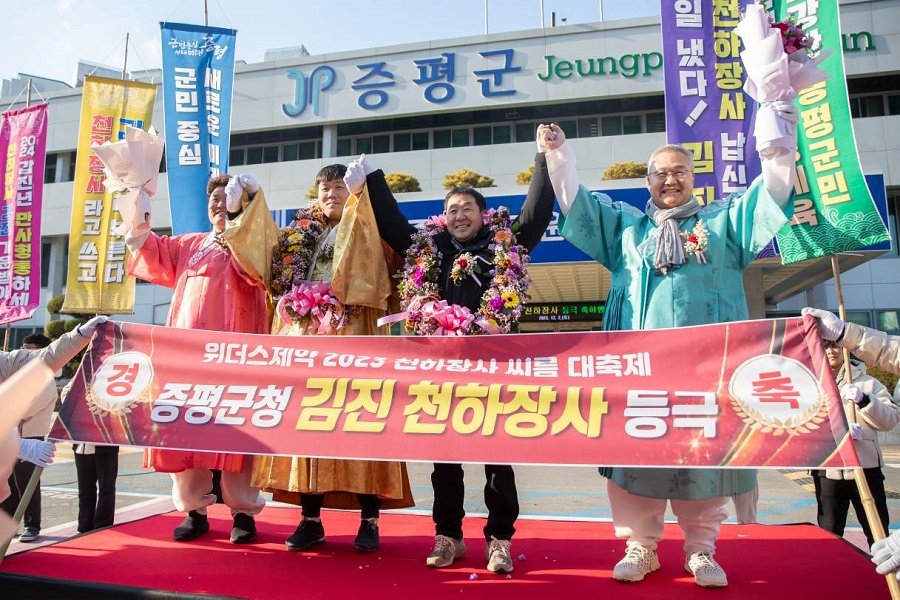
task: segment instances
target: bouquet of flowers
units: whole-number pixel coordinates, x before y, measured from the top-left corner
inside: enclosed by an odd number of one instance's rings
[[[280,229],[278,244],[274,251],[271,276],[271,294],[277,299],[291,291],[294,286],[307,279],[315,253],[318,239],[327,228],[327,220],[321,208],[315,203],[309,207],[298,211],[294,220],[286,227]]]
[[[791,20],[774,23],[762,5],[751,4],[746,7],[744,16],[736,28],[737,35],[741,37],[745,48],[741,55],[747,75],[744,88],[749,95],[762,105],[756,116],[755,135],[757,139],[757,149],[763,157],[796,150],[796,112],[791,104],[801,91],[825,80],[829,75],[817,66],[830,56],[831,52],[819,52],[814,58],[808,58],[807,53],[812,47],[812,41],[799,25]]]
[[[306,333],[316,335],[332,335],[345,326],[353,315],[353,308],[344,305],[335,295],[328,281],[303,281],[298,284],[293,285],[291,289],[280,298],[276,308],[282,320],[295,326],[304,318],[309,319]]]

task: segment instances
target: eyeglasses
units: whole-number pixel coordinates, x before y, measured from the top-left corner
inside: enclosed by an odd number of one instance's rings
[[[652,171],[648,173],[648,177],[659,180],[667,180],[670,176],[679,181],[684,181],[691,172],[690,170],[682,169],[678,169],[673,171]]]

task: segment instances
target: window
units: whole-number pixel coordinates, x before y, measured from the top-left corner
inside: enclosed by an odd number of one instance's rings
[[[388,153],[391,151],[390,146],[390,135],[376,135],[373,139],[373,153]]]
[[[423,150],[428,149],[429,145],[429,134],[426,130],[426,132],[416,132],[412,134],[413,150]]]
[[[279,146],[267,146],[263,148],[263,163],[271,163],[278,162],[279,152]]]
[[[433,148],[437,149],[448,148],[451,146],[451,131],[447,129],[442,130],[437,130],[433,132]]]
[[[295,161],[299,159],[299,150],[300,146],[297,142],[297,144],[289,144],[285,145],[282,149],[282,160],[286,162]]]
[[[515,127],[516,137],[516,142],[529,142],[535,140],[536,126],[529,123],[517,123]]]
[[[511,142],[511,127],[508,125],[503,125],[499,126],[493,126],[493,144],[505,144]]]
[[[896,335],[900,334],[900,311],[896,310],[891,310],[887,311],[876,311],[876,323],[875,328],[883,331],[891,335]]]
[[[583,118],[578,120],[578,137],[596,137],[600,135],[596,117],[592,117],[590,118]]]
[[[665,132],[665,112],[650,112],[645,115],[646,125],[646,133]]]
[[[342,138],[337,140],[336,152],[338,156],[348,156],[352,154],[351,149],[351,138]]]
[[[622,118],[619,116],[608,116],[601,118],[601,131],[603,136],[609,136],[622,135]]]
[[[299,145],[299,156],[300,160],[305,160],[319,158],[321,157],[321,142],[317,141],[315,142],[301,142]]]
[[[364,138],[357,138],[355,141],[355,154],[372,153],[372,137],[366,137]]]
[[[492,128],[489,126],[485,126],[481,127],[475,127],[473,131],[473,145],[478,146],[492,144]]]
[[[51,244],[47,242],[43,242],[41,245],[41,286],[46,288],[49,284],[49,276],[51,257]]]
[[[412,144],[412,134],[408,133],[398,133],[393,136],[394,147],[394,151],[398,152],[411,150]]]
[[[469,129],[467,128],[465,129],[454,129],[452,132],[452,143],[453,147],[462,147],[469,146],[470,142]]]
[[[246,164],[250,165],[255,164],[261,164],[263,161],[263,151],[262,147],[252,147],[247,149],[247,160]]]
[[[234,166],[238,166],[246,164],[245,161],[245,148],[238,148],[236,149],[232,148],[229,153],[229,165]]]
[[[625,135],[638,134],[642,132],[642,119],[641,115],[626,115],[622,117],[623,132]]]
[[[54,183],[56,179],[57,153],[47,153],[45,161],[44,183]]]
[[[871,320],[871,312],[867,310],[863,311],[853,311],[849,310],[846,311],[847,321],[868,327],[872,327]]]

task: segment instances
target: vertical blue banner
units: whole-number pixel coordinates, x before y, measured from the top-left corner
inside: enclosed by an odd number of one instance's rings
[[[209,177],[227,172],[230,146],[230,132],[234,67],[235,30],[185,24],[161,22],[167,175],[173,234],[210,230],[207,208],[206,185]]]

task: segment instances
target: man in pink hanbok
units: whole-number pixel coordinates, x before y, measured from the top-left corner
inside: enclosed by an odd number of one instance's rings
[[[268,214],[265,198],[254,180],[245,174],[234,177],[223,175],[211,178],[207,186],[208,212],[213,231],[160,237],[150,230],[149,215],[126,234],[126,243],[131,253],[128,273],[146,281],[174,289],[166,325],[174,327],[248,333],[268,334],[269,322],[265,288],[252,276],[253,266],[239,263],[228,246],[230,237],[250,235],[256,238],[261,252],[270,252],[277,233],[270,219],[257,218]],[[189,514],[173,532],[176,541],[191,541],[210,529],[205,510],[217,500],[212,491],[212,469],[222,470],[222,496],[234,519],[230,537],[231,543],[242,544],[252,542],[256,536],[254,516],[263,509],[265,501],[258,488],[251,486],[253,457],[234,454],[155,449],[148,452],[147,463],[157,471],[170,473],[173,481],[173,501],[177,509]]]

